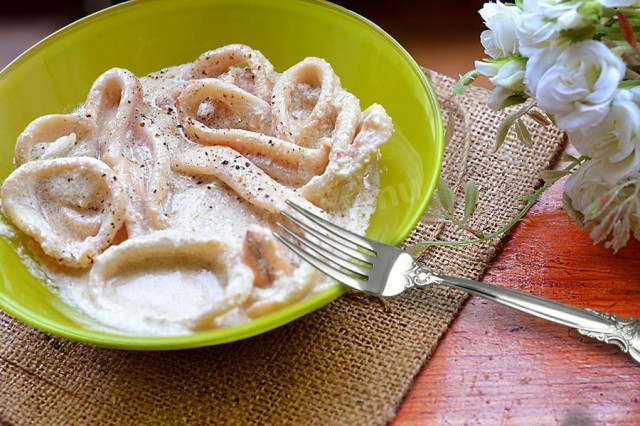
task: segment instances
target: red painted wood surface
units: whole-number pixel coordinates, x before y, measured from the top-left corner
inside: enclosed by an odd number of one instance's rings
[[[394,421],[395,426],[417,424],[640,424],[640,366],[613,346],[581,336],[573,330],[473,297],[468,302],[419,377]],[[562,181],[549,190],[518,226],[497,260],[487,273],[485,281],[526,291],[580,307],[589,307],[626,317],[633,316],[640,318],[640,243],[634,240],[616,254],[600,246],[594,246],[586,234],[570,222],[562,207]]]

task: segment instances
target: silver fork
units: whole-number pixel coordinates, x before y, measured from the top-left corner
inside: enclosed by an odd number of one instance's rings
[[[579,333],[617,346],[640,364],[640,320],[633,318],[623,320],[614,315],[589,309],[581,309],[526,293],[489,284],[446,275],[421,265],[406,251],[358,235],[335,225],[287,200],[289,206],[307,220],[303,221],[285,212],[280,214],[305,232],[305,236],[280,222],[276,224],[298,244],[274,232],[274,236],[303,259],[330,277],[354,289],[378,296],[395,296],[412,287],[423,288],[430,285],[442,285],[455,288],[541,318],[577,329]]]

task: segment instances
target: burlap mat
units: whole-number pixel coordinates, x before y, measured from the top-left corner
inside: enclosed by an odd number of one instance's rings
[[[372,298],[351,294],[306,317],[264,335],[231,344],[194,350],[171,352],[126,352],[87,346],[44,334],[0,312],[0,423],[5,424],[219,424],[383,424],[393,418],[416,376],[429,358],[465,299],[465,294],[444,288],[411,291],[388,302],[386,307]],[[538,173],[548,166],[561,147],[560,135],[551,129],[530,126],[536,149],[526,148],[512,136],[497,154],[493,152],[493,136],[502,116],[485,108],[488,91],[472,88],[455,107],[457,128],[466,122],[472,126],[467,138],[459,130],[446,149],[443,174],[461,197],[460,183],[472,178],[480,190],[480,205],[474,217],[475,226],[489,231],[510,220],[523,204],[517,198],[532,191],[539,184]],[[479,245],[431,248],[422,256],[424,262],[447,273],[474,279],[479,278],[496,253],[499,240]],[[425,239],[456,239],[468,237],[455,228],[426,226],[421,223],[408,239],[408,243]],[[433,73],[431,78],[443,101],[451,93],[452,79]]]

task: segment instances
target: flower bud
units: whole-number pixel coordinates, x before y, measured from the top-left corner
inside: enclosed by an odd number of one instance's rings
[[[525,61],[521,58],[514,57],[496,61],[485,62],[479,61],[475,62],[476,68],[480,73],[490,78],[491,83],[496,86],[500,86],[511,91],[521,93],[524,91]]]

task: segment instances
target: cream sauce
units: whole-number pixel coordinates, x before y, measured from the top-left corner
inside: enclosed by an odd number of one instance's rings
[[[56,122],[75,123],[82,117],[83,134],[70,132],[76,127],[46,133],[33,123],[19,153],[27,164],[45,161],[43,157],[94,156],[108,163],[127,185],[128,202],[125,224],[106,251],[99,247],[90,267],[61,264],[32,242],[33,232],[12,220],[28,236],[38,271],[67,303],[118,332],[141,335],[179,335],[207,328],[224,327],[247,322],[296,302],[326,288],[332,282],[277,243],[271,235],[285,197],[301,203],[336,224],[363,234],[376,205],[379,184],[378,147],[391,136],[392,124],[380,106],[361,113],[359,107],[342,108],[340,99],[349,99],[327,63],[310,57],[283,75],[263,70],[273,69],[259,53],[247,47],[231,45],[203,55],[195,62],[164,69],[139,79],[139,90],[134,75],[109,71],[119,79],[101,77],[94,86],[110,93],[101,98],[96,88],[85,103],[68,117],[57,116],[56,121],[37,119],[55,129]],[[64,202],[80,206],[65,213],[79,223],[84,210],[91,210],[84,227],[74,226],[73,240],[80,240],[96,234],[101,219],[95,217],[107,191],[100,182],[89,182],[80,188],[60,190],[59,182],[67,178],[61,174],[33,192],[41,204],[35,208],[48,216],[59,213],[55,208]],[[346,146],[335,146],[326,153],[329,164],[305,186],[305,164],[293,168],[286,146],[297,147],[295,129],[306,131],[305,149],[320,156],[321,144],[310,142],[312,137],[330,146],[334,138],[347,138]],[[254,131],[269,141],[276,138],[285,151],[270,148],[268,141],[261,153],[229,151],[244,148],[219,129],[241,129],[237,140]],[[197,93],[200,87],[222,95],[217,99],[205,99],[193,109],[175,101],[187,90]],[[263,100],[274,86],[289,98],[277,103],[284,125],[273,115],[269,104],[252,94],[253,89]],[[224,57],[232,61],[246,61],[254,68],[230,66],[223,72],[208,62],[231,52],[239,58]],[[230,170],[209,162],[209,152],[217,159],[234,152],[241,164]],[[100,112],[104,111],[101,126],[84,122]],[[326,202],[308,197],[317,204],[309,203],[304,192],[312,191]],[[117,94],[113,81],[132,85]],[[13,229],[0,226],[1,233],[9,239]],[[175,164],[185,157],[197,163]],[[78,139],[87,147],[72,149]],[[209,138],[204,149],[199,134]],[[7,215],[7,200],[3,195],[3,212]],[[239,94],[243,101],[226,99]],[[321,96],[324,112],[318,110]],[[349,188],[341,197],[341,187]],[[191,175],[183,170],[199,171]],[[272,191],[265,197],[263,189]]]

